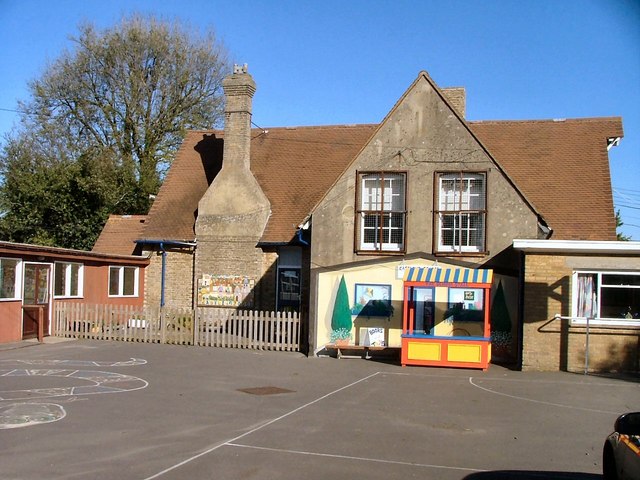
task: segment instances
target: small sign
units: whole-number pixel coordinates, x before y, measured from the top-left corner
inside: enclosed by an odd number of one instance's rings
[[[360,328],[360,345],[367,346],[385,346],[385,329],[380,327],[374,327],[372,328]]]

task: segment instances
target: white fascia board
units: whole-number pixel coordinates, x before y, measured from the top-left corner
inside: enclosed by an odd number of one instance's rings
[[[570,253],[631,254],[640,255],[640,242],[634,241],[588,241],[566,240],[549,240],[527,239],[514,239],[512,248],[526,252],[547,252]]]

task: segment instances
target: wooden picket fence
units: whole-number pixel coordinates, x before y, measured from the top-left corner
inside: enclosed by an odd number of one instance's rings
[[[129,306],[99,305],[59,302],[55,304],[53,334],[60,337],[101,340],[110,340],[233,348],[287,351],[300,351],[301,343],[301,322],[299,313],[247,311],[213,308],[202,308],[190,309],[169,307],[157,308],[144,308]]]

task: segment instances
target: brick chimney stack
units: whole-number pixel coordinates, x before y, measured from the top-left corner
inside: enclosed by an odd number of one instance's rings
[[[451,105],[459,114],[462,118],[466,118],[466,92],[464,87],[447,87],[441,89],[442,93],[447,99]]]
[[[195,228],[197,244],[194,271],[196,278],[206,275],[244,276],[257,282],[263,275],[263,265],[262,250],[257,247],[270,215],[270,203],[251,170],[250,162],[252,98],[257,89],[246,65],[234,67],[234,72],[222,81],[226,97],[223,156],[222,167],[199,202]]]
[[[223,167],[232,167],[236,166],[250,168],[250,145],[252,106],[252,98],[256,90],[256,85],[245,64],[244,66],[235,65],[232,75],[225,78],[222,84],[226,99],[225,114]]]

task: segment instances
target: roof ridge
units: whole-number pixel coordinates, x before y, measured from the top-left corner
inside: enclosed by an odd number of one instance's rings
[[[532,119],[505,119],[483,120],[466,120],[470,124],[506,124],[515,123],[519,124],[532,123],[593,123],[605,121],[617,121],[622,118],[619,116],[605,116],[603,117],[585,117],[563,118]]]

